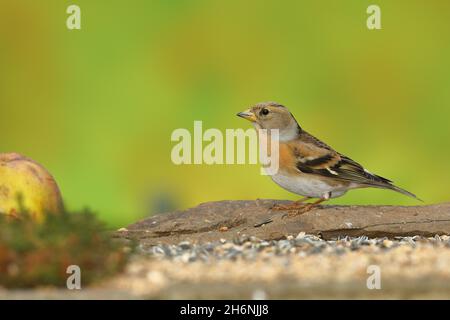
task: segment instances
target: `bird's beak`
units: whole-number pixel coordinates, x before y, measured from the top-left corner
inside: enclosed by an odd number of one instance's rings
[[[241,117],[248,120],[252,122],[256,122],[256,118],[254,113],[249,109],[247,110],[246,110],[237,114],[237,116]]]

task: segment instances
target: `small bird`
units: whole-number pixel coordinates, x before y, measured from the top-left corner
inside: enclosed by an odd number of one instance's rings
[[[371,173],[358,163],[333,149],[301,128],[294,117],[286,107],[275,102],[265,102],[257,104],[245,111],[239,113],[236,115],[252,122],[255,129],[278,129],[279,135],[279,171],[271,176],[272,180],[283,188],[294,193],[305,197],[288,205],[277,205],[272,209],[281,210],[288,210],[291,217],[308,211],[323,201],[341,196],[351,189],[371,187],[393,190],[419,200],[415,195],[403,189],[393,185],[392,181]],[[305,201],[314,198],[319,199],[314,202],[305,205]]]

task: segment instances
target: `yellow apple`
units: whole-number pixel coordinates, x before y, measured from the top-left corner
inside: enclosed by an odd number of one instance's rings
[[[21,218],[20,213],[25,209],[35,221],[41,222],[47,213],[59,214],[63,209],[63,203],[59,189],[54,179],[47,170],[36,162],[17,153],[0,153],[0,214],[6,214],[14,217]],[[17,201],[20,197],[21,201]]]

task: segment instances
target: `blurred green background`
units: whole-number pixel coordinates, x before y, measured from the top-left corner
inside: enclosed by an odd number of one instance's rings
[[[372,1],[151,0],[77,0],[70,1],[0,0],[0,152],[20,152],[36,160],[49,169],[58,181],[69,209],[76,210],[87,206],[95,211],[112,226],[123,226],[154,212],[187,207],[211,200],[269,198],[292,199],[299,198],[274,184],[269,177],[260,175],[258,165],[173,165],[170,158],[172,131],[177,128],[192,128],[194,120],[203,120],[204,128],[250,128],[248,123],[234,115],[255,102],[274,100],[289,107],[303,127],[341,152],[362,163],[370,170],[393,180],[429,203],[449,200],[450,114],[450,1],[376,1],[382,12],[382,30],[368,30],[366,9]],[[352,191],[330,203],[349,204],[395,204],[416,205],[416,201],[390,191],[365,189]],[[81,6],[82,30],[66,29],[66,9],[71,3]]]

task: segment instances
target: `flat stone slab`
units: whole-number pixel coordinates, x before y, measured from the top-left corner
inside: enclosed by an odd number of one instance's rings
[[[185,210],[159,214],[130,225],[115,232],[114,237],[138,240],[142,245],[175,244],[184,241],[196,243],[205,243],[222,239],[231,240],[244,236],[252,236],[265,240],[276,240],[283,239],[290,235],[296,235],[301,232],[316,235],[326,239],[348,236],[356,237],[364,235],[370,237],[422,236],[427,237],[438,235],[450,235],[450,202],[440,204],[419,206],[348,206],[326,205],[319,206],[306,213],[292,217],[286,216],[286,211],[275,210],[271,208],[276,204],[288,204],[290,201],[266,200],[256,200],[223,201],[203,203],[196,207]]]

